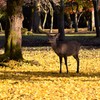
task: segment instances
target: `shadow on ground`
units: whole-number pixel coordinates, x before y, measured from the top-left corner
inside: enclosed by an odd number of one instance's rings
[[[99,81],[98,77],[99,79],[100,77],[100,72],[94,73],[89,73],[91,74],[86,73],[82,73],[82,72],[78,74],[76,73],[68,73],[70,74],[64,73],[61,74],[56,72],[52,72],[38,71],[33,72],[35,71],[28,71],[24,72],[20,71],[0,71],[0,80],[7,80],[5,79],[14,80],[29,80],[40,81],[44,81],[42,80],[49,81],[53,79],[51,78],[59,78],[63,77],[68,78],[72,77],[73,79],[75,77],[76,82],[77,81],[77,78],[86,77],[86,80],[82,78],[83,79],[78,79],[78,80],[85,81]],[[94,78],[97,77],[96,79]]]

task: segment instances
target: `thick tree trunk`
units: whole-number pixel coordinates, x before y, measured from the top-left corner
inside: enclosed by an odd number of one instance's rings
[[[11,15],[13,16],[9,17],[7,25],[7,28],[5,32],[6,39],[5,46],[5,54],[7,54],[7,56],[11,59],[16,59],[14,60],[22,59],[21,45],[22,41],[21,33],[22,19],[22,15],[18,14],[14,15]]]
[[[5,53],[3,57],[4,57],[5,60],[5,57],[9,57],[7,58],[12,59],[17,60],[22,59],[21,42],[22,44],[21,30],[23,17],[22,12],[22,8],[23,0],[18,0],[20,1],[16,0],[8,0],[7,3],[7,14],[8,16],[6,25],[5,36],[5,41],[6,39],[5,44]]]

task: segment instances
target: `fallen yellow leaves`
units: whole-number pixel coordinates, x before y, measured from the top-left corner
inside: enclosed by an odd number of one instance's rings
[[[72,57],[68,57],[68,60],[69,74],[66,74],[66,69],[64,63],[63,64],[63,73],[61,74],[59,74],[59,60],[56,54],[51,49],[47,47],[48,48],[40,48],[36,50],[35,50],[28,48],[23,48],[23,56],[26,60],[22,62],[17,62],[12,60],[6,64],[10,66],[5,68],[0,67],[0,100],[100,100],[100,49],[89,49],[91,50],[85,49],[81,49],[80,52],[79,56],[80,60],[80,74],[77,74],[76,71],[76,62],[74,58]]]

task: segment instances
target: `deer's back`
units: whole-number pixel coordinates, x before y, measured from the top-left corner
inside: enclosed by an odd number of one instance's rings
[[[57,43],[53,48],[55,52],[58,56],[66,56],[64,55],[68,56],[78,54],[79,49],[80,47],[80,43],[79,43],[76,41],[69,41],[71,42],[63,41],[58,41]]]

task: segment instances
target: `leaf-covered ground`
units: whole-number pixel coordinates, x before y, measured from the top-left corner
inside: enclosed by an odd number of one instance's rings
[[[45,48],[23,48],[23,56],[25,60],[25,61],[22,62],[10,61],[8,63],[4,63],[9,67],[4,67],[0,66],[0,100],[100,100],[100,48],[98,49],[90,48],[92,49],[81,49],[79,54],[80,60],[80,73],[78,74],[76,74],[76,62],[74,58],[72,57],[68,57],[68,60],[69,74],[66,74],[66,69],[64,63],[63,64],[63,73],[61,74],[59,74],[59,60],[57,56],[52,50],[51,48],[47,47]],[[3,53],[3,50],[0,50],[0,54]]]

